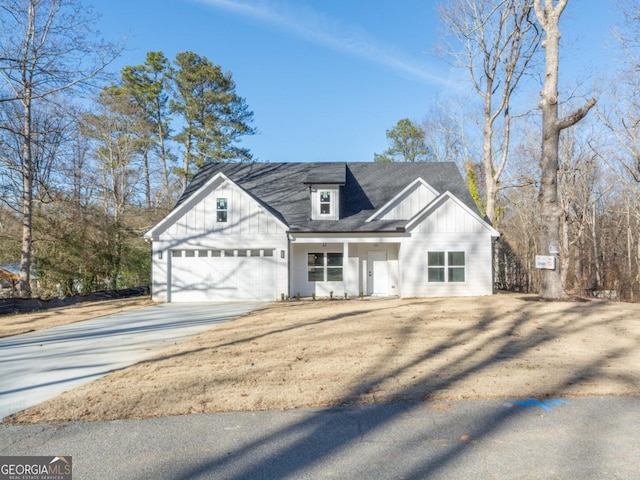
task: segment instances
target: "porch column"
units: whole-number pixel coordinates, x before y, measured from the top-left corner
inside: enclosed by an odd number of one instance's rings
[[[343,288],[346,295],[348,293],[348,289],[349,281],[348,283],[349,275],[349,245],[348,241],[344,241],[343,246]]]

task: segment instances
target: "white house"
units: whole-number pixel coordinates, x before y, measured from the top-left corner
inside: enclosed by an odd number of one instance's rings
[[[487,295],[492,293],[492,245],[499,233],[479,215],[459,171],[453,163],[209,163],[199,170],[171,213],[144,235],[152,244],[152,294],[154,300],[170,302],[249,300],[275,300],[287,296],[394,296],[407,297]]]

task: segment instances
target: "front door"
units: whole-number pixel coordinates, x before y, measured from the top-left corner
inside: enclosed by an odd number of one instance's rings
[[[367,275],[367,287],[369,295],[379,295],[384,296],[389,294],[389,276],[387,258],[387,252],[379,251],[368,252],[367,263],[368,268]]]

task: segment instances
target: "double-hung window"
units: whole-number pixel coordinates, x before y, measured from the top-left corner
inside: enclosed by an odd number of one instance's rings
[[[328,282],[343,281],[343,253],[339,252],[320,252],[316,253],[308,253],[308,282]]]
[[[331,191],[319,191],[320,209],[320,215],[331,215]]]
[[[440,251],[428,252],[428,282],[465,282],[466,276],[465,252],[459,251],[452,251],[448,252]]]
[[[228,215],[228,211],[227,198],[216,198],[216,218],[217,222],[222,223],[227,222]]]

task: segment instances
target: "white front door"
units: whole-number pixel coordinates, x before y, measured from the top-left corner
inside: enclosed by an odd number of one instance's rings
[[[368,252],[367,261],[368,270],[367,287],[369,295],[389,295],[389,276],[387,258],[387,252],[379,251],[371,251],[373,252]]]

